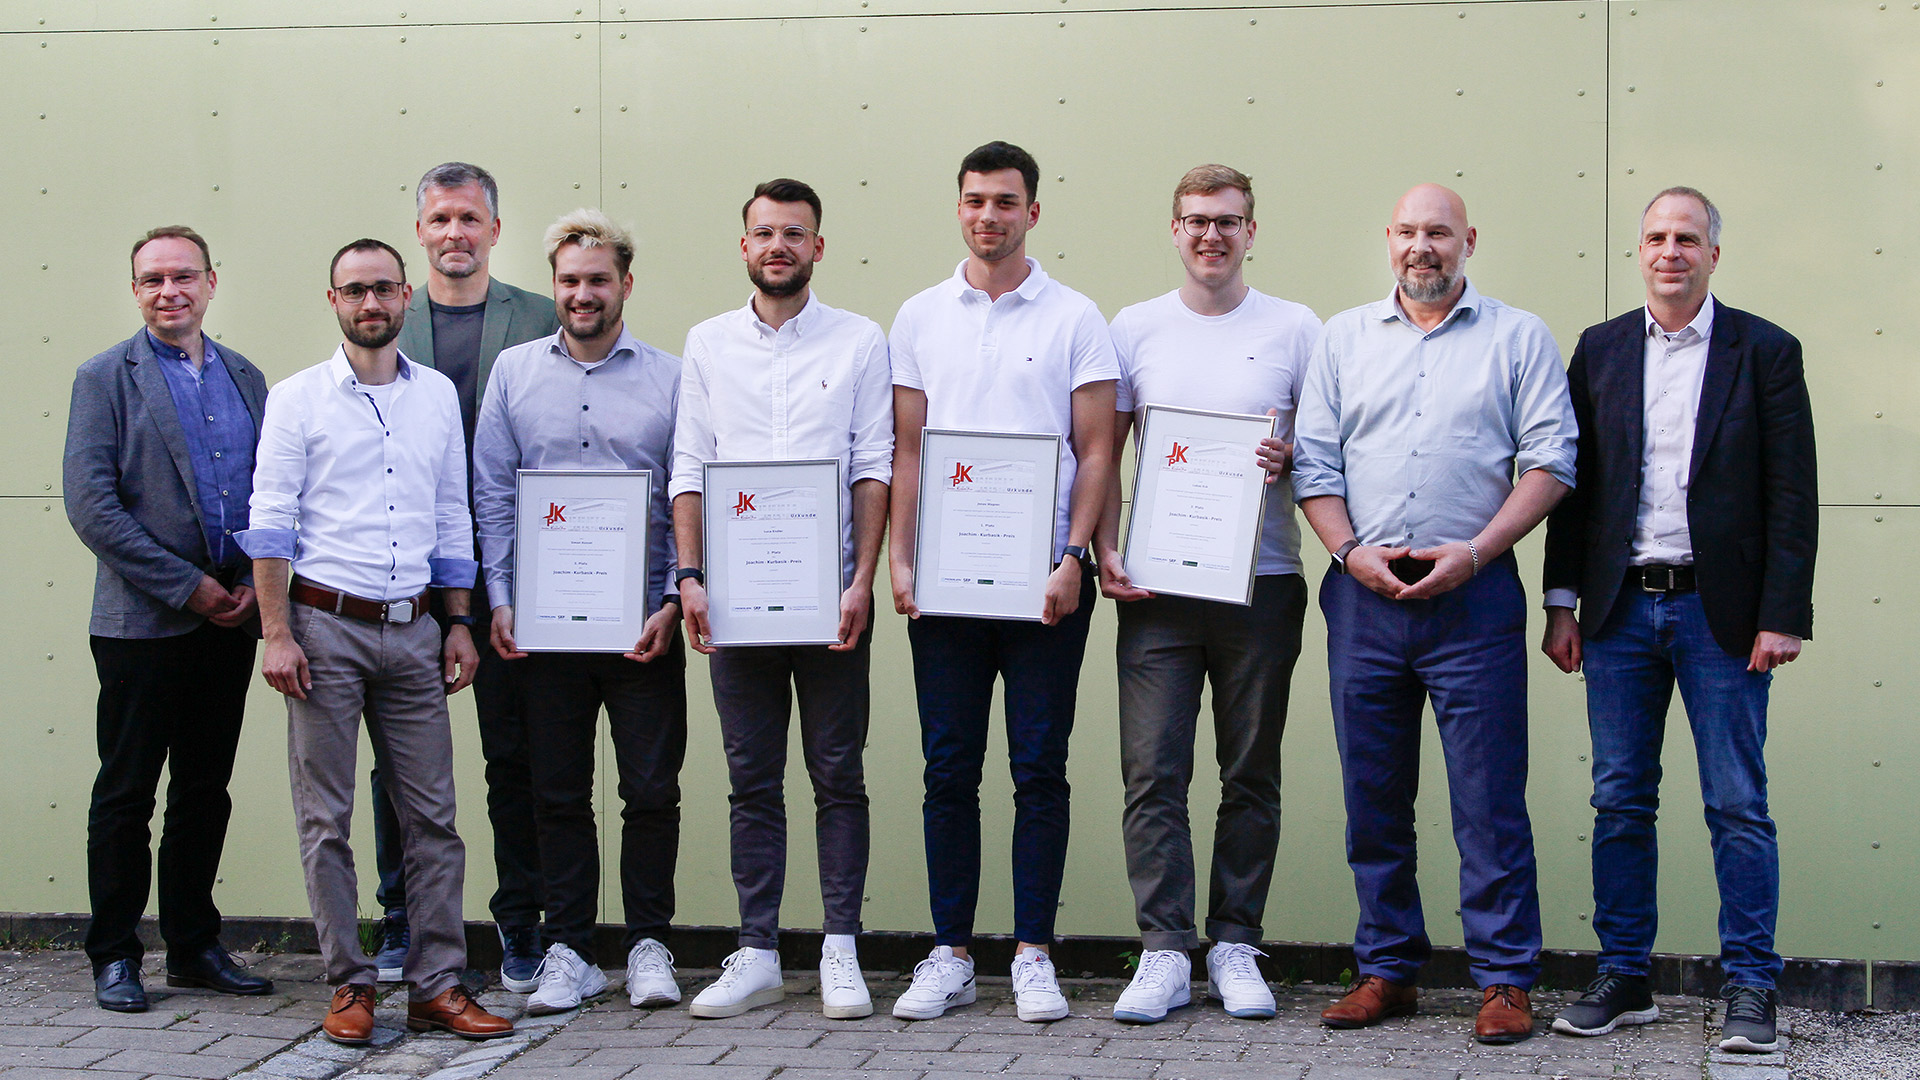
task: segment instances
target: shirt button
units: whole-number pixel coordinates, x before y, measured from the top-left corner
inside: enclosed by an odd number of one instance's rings
[[[586,448],[589,446],[589,442],[584,439],[581,443],[582,448]]]
[[[222,457],[222,453],[219,451],[215,451],[213,455],[214,458],[218,459]]]
[[[226,496],[230,495],[229,490],[223,488],[221,492],[222,496]]]
[[[397,580],[397,575],[390,575],[390,581],[393,580]]]
[[[582,411],[589,411],[589,405],[585,404],[582,404]]]
[[[389,467],[385,471],[389,474],[393,473],[393,469]]]
[[[232,529],[226,529],[222,531],[224,535],[232,535]]]
[[[212,414],[208,414],[206,418],[209,423],[214,422],[215,418]]]
[[[392,511],[395,509],[395,505],[389,505],[389,510]]]
[[[392,546],[397,547],[397,541],[393,542],[392,541]]]
[[[1411,451],[1411,456],[1417,457],[1419,452],[1416,450]]]
[[[1424,371],[1420,371],[1419,376],[1423,378],[1426,377],[1426,373]]]
[[[1417,492],[1410,492],[1408,498],[1412,499],[1417,497]]]

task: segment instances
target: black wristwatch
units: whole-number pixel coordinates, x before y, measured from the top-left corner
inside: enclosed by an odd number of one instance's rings
[[[678,607],[682,606],[680,597],[678,593],[663,594],[661,605],[663,607],[668,604],[672,604]]]
[[[465,626],[471,630],[475,625],[475,618],[471,615],[449,615],[446,617],[449,624],[454,625]]]
[[[689,579],[695,580],[704,586],[704,573],[702,569],[691,567],[680,567],[674,572],[673,579],[676,585]]]
[[[1068,545],[1063,548],[1063,562],[1067,559],[1078,561],[1086,571],[1091,572],[1095,571],[1095,566],[1090,557],[1087,547],[1080,545]]]
[[[1332,555],[1334,567],[1339,573],[1347,573],[1346,560],[1351,551],[1360,546],[1360,542],[1357,537],[1350,539],[1341,545]]]

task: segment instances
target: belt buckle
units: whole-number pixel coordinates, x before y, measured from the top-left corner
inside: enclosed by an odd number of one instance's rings
[[[1643,592],[1654,594],[1661,594],[1673,591],[1675,582],[1675,569],[1670,566],[1650,566],[1641,568],[1641,588]],[[1664,572],[1667,581],[1664,586],[1656,586],[1653,582],[1653,575],[1655,571]]]
[[[385,605],[385,621],[392,623],[409,623],[414,619],[413,601],[409,599],[395,602],[390,602]]]

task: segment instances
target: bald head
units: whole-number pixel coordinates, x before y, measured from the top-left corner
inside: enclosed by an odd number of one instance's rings
[[[1404,304],[1451,306],[1464,290],[1463,261],[1473,253],[1476,235],[1468,221],[1464,200],[1450,189],[1431,183],[1410,188],[1395,205],[1388,227],[1390,261]]]

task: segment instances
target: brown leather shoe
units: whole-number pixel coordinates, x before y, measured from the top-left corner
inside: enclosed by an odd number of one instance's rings
[[[1397,984],[1378,976],[1361,977],[1341,1000],[1325,1009],[1320,1016],[1324,1025],[1335,1028],[1352,1029],[1370,1026],[1387,1017],[1411,1015],[1417,1012],[1418,989],[1410,984]]]
[[[1533,1032],[1533,1018],[1527,991],[1509,984],[1497,984],[1484,988],[1483,1000],[1475,1022],[1475,1036],[1481,1043],[1496,1044],[1515,1043],[1529,1038]]]
[[[489,1039],[507,1036],[514,1030],[512,1021],[492,1014],[483,1008],[463,985],[456,983],[438,997],[426,1002],[409,1002],[407,1027],[413,1031],[443,1030],[468,1039]]]
[[[332,997],[330,1010],[322,1025],[323,1034],[331,1041],[345,1045],[367,1045],[371,1040],[374,1023],[373,1010],[376,994],[374,986],[362,984],[345,984],[336,988]]]

